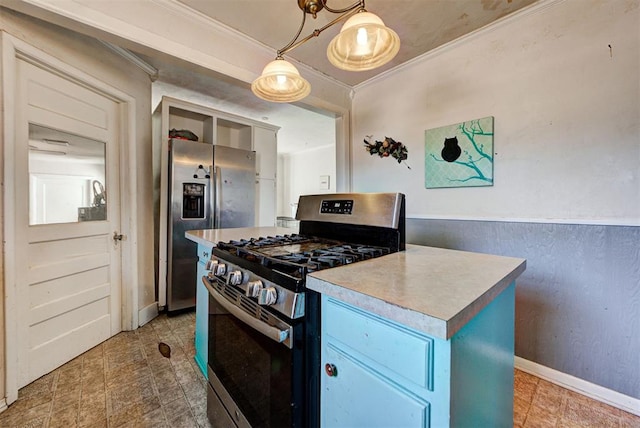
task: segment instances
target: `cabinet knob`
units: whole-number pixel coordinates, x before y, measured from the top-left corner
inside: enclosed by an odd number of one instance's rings
[[[338,371],[336,366],[335,365],[330,363],[326,363],[325,366],[325,371],[327,375],[331,377],[335,377],[338,375]]]

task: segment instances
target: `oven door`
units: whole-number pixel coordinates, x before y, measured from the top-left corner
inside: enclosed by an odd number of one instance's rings
[[[303,427],[304,405],[303,324],[299,321],[284,320],[267,311],[238,290],[221,282],[211,284],[203,278],[209,291],[209,351],[208,358],[210,383],[213,390],[233,421],[240,427]],[[210,421],[215,427],[217,421]]]

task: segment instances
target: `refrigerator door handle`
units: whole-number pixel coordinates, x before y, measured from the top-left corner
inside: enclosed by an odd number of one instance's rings
[[[220,168],[217,166],[211,166],[213,173],[213,186],[211,186],[212,197],[213,207],[213,228],[220,228],[220,209],[222,204],[221,199],[221,189],[222,191],[221,180],[222,180]]]

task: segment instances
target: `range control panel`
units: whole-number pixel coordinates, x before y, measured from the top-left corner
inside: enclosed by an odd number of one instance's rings
[[[351,215],[353,208],[353,200],[323,200],[321,206],[320,213],[333,214],[344,214]]]

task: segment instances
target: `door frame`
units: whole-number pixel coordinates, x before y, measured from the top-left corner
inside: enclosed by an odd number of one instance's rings
[[[3,187],[2,203],[3,227],[3,257],[0,273],[4,267],[4,300],[2,304],[4,313],[4,348],[5,360],[3,365],[0,355],[0,370],[4,369],[4,381],[6,405],[16,400],[18,393],[18,353],[17,328],[19,317],[16,308],[17,289],[16,278],[16,236],[13,203],[16,197],[14,183],[16,173],[13,163],[6,161],[14,158],[15,148],[15,108],[17,100],[15,90],[17,80],[16,61],[20,59],[79,84],[112,100],[118,104],[120,124],[119,131],[119,163],[121,211],[120,217],[121,231],[126,237],[121,243],[121,298],[122,330],[132,330],[138,327],[138,289],[134,285],[138,283],[137,217],[136,146],[136,103],[134,98],[123,92],[5,32],[1,30],[0,35],[2,46],[1,66],[2,74],[2,139],[0,146]]]

